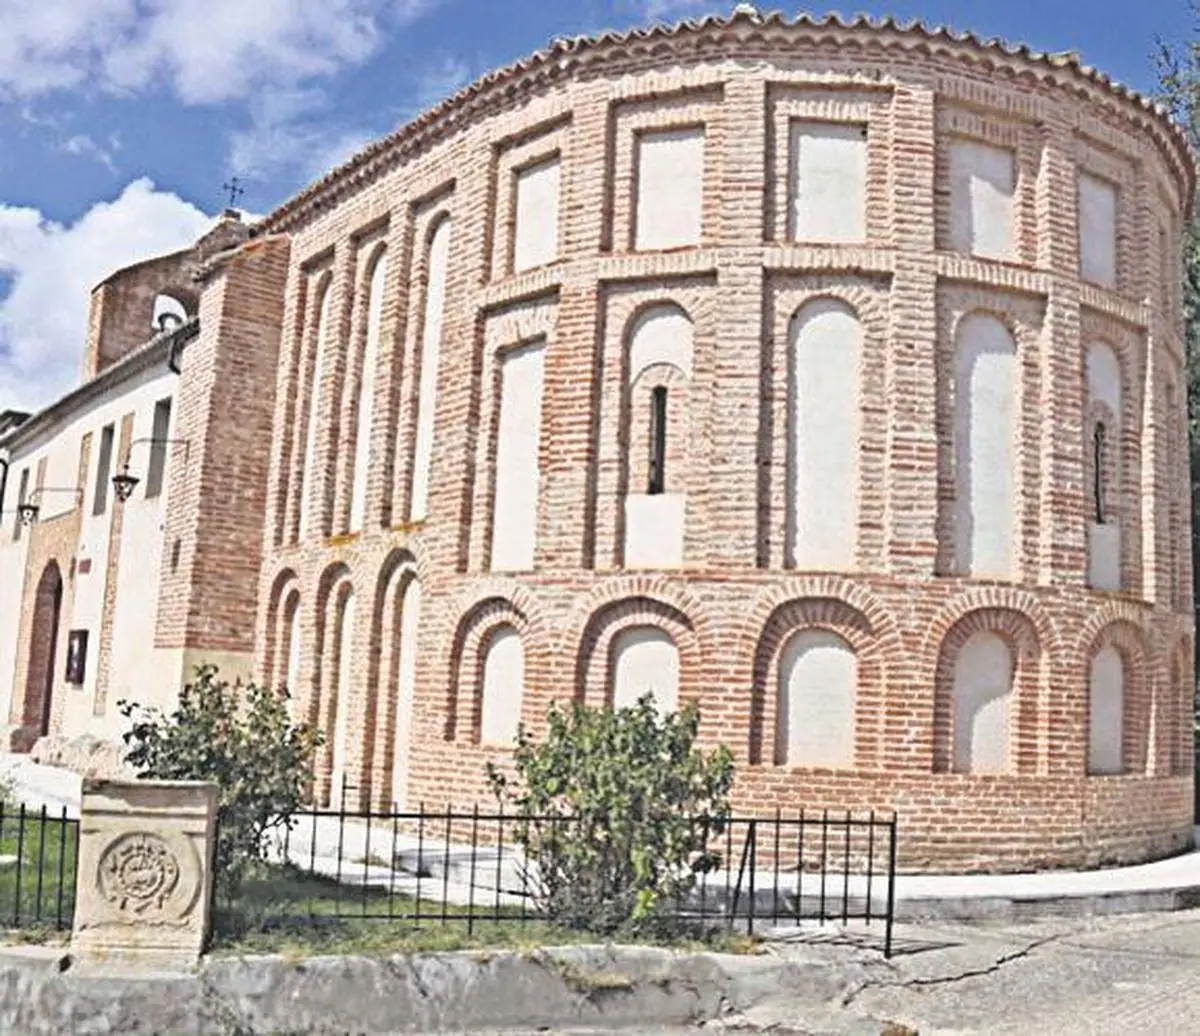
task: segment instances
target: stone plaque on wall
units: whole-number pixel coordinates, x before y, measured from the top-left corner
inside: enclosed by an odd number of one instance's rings
[[[216,816],[216,786],[205,782],[84,780],[82,794],[77,890],[71,950],[85,962],[175,969],[195,964],[207,938],[212,894],[212,864]]]

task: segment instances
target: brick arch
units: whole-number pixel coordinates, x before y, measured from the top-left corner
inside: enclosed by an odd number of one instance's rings
[[[884,660],[876,628],[864,612],[840,599],[833,597],[810,596],[787,601],[777,606],[762,627],[754,655],[749,734],[747,750],[750,765],[762,765],[764,757],[764,732],[778,730],[778,704],[779,666],[786,645],[799,633],[806,630],[826,630],[842,638],[855,653],[858,664],[858,687],[856,691],[855,763],[861,763],[869,752],[871,740],[866,734],[864,719],[871,718],[878,722],[882,706]]]
[[[949,345],[952,350],[957,347],[961,328],[968,319],[978,316],[988,316],[998,321],[1010,335],[1019,350],[1024,350],[1036,345],[1035,336],[1032,330],[1026,325],[1012,312],[1006,310],[1002,307],[990,304],[977,304],[962,309],[954,314],[949,331]]]
[[[451,655],[444,737],[446,741],[477,740],[480,730],[482,703],[483,658],[485,649],[495,631],[507,625],[515,628],[528,651],[530,623],[526,613],[512,600],[499,596],[490,596],[480,601],[462,617],[455,634]]]
[[[1047,655],[1057,655],[1063,650],[1062,639],[1057,626],[1038,598],[1028,591],[1009,585],[988,585],[971,588],[954,598],[938,612],[928,626],[921,648],[921,659],[934,659],[952,628],[971,613],[981,611],[1005,611],[1014,612],[1028,619],[1041,651]]]
[[[1090,693],[1090,672],[1092,659],[1106,646],[1112,646],[1121,658],[1124,671],[1123,702],[1124,708],[1122,750],[1124,772],[1130,773],[1147,773],[1151,759],[1152,714],[1166,704],[1162,699],[1162,678],[1153,682],[1151,675],[1152,653],[1149,636],[1141,624],[1120,616],[1101,626],[1088,642],[1083,656],[1085,689]],[[1090,708],[1086,716],[1085,730],[1090,729]]]
[[[639,300],[637,304],[630,310],[623,323],[621,331],[621,340],[627,348],[632,339],[633,333],[639,321],[649,312],[656,309],[675,309],[680,313],[695,327],[696,319],[692,311],[673,295],[669,293],[664,293],[648,299]]]
[[[34,594],[34,604],[28,638],[28,651],[24,692],[20,699],[19,713],[14,707],[12,719],[23,728],[24,749],[28,750],[39,736],[49,733],[57,659],[61,642],[61,618],[64,583],[58,560],[51,559],[44,566]]]
[[[1010,716],[1010,759],[1013,771],[1020,774],[1036,772],[1038,748],[1037,739],[1041,692],[1044,683],[1046,648],[1035,619],[1024,611],[1001,605],[983,605],[960,616],[943,635],[938,649],[935,673],[933,739],[933,769],[935,773],[952,773],[954,729],[953,699],[955,666],[960,651],[971,637],[980,632],[994,633],[1007,643],[1014,656],[1014,674]]]
[[[610,605],[632,598],[651,598],[687,617],[697,637],[703,640],[712,629],[708,610],[701,597],[684,582],[662,575],[650,573],[636,573],[605,579],[594,586],[592,590],[578,598],[562,629],[556,647],[561,657],[568,657],[575,654],[587,628],[598,614]]]
[[[889,317],[887,307],[881,300],[879,293],[853,283],[838,283],[834,282],[820,285],[800,294],[798,299],[789,297],[791,304],[786,324],[789,334],[801,312],[812,303],[823,300],[842,303],[851,309],[863,330],[864,338],[885,333]]]
[[[299,596],[299,578],[295,569],[289,566],[278,572],[272,581],[268,593],[263,662],[264,684],[274,687],[281,672],[285,671],[286,660],[283,654],[283,645],[286,639],[283,625],[287,620],[288,610],[286,604],[293,593]],[[291,687],[290,692],[295,695],[296,689]]]
[[[624,598],[609,601],[594,612],[582,630],[576,654],[575,700],[595,707],[611,704],[612,651],[617,635],[633,627],[646,626],[661,630],[671,637],[680,655],[679,701],[698,700],[700,696],[701,645],[694,624],[687,614],[671,603],[650,595],[631,595]]]

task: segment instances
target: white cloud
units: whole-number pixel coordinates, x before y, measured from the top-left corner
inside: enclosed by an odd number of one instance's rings
[[[86,134],[76,134],[63,143],[62,148],[67,153],[81,157],[90,157],[106,167],[110,172],[117,174],[117,169],[113,155],[120,147],[114,135],[110,137],[109,146],[105,147],[97,143],[93,138]]]
[[[82,367],[90,289],[118,268],[154,255],[169,253],[193,242],[212,224],[209,217],[174,194],[157,190],[153,182],[144,178],[130,182],[116,199],[97,203],[69,227],[48,220],[36,209],[0,205],[0,282],[10,280],[10,291],[0,301],[0,411],[10,407],[31,410],[41,408],[78,384]]]
[[[440,0],[51,0],[0,0],[0,93],[26,98],[65,88],[93,88],[112,93],[141,92],[166,82],[187,105],[216,103],[252,97],[265,86],[293,85],[334,75],[345,68],[361,64],[375,53],[384,31],[408,24]]]
[[[643,18],[649,21],[681,18],[710,13],[721,13],[728,14],[732,9],[732,3],[719,3],[714,0],[626,0],[622,6],[638,14]]]

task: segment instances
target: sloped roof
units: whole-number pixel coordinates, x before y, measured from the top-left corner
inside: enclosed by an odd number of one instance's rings
[[[1195,164],[1185,136],[1164,107],[1080,60],[1076,52],[1049,53],[996,38],[987,39],[945,26],[929,27],[917,20],[903,22],[890,16],[877,19],[862,14],[846,20],[838,12],[816,17],[806,12],[790,17],[778,11],[762,13],[749,4],[740,3],[729,16],[714,15],[599,35],[554,39],[548,47],[478,79],[397,130],[370,145],[283,204],[256,225],[254,234],[285,230],[333,202],[336,193],[369,183],[388,165],[395,163],[470,120],[484,103],[546,82],[569,80],[586,64],[661,44],[709,35],[715,43],[753,39],[756,33],[778,32],[816,36],[829,32],[854,30],[874,33],[882,41],[909,47],[947,47],[1025,64],[1034,72],[1068,74],[1077,78],[1081,86],[1092,85],[1157,121],[1170,146],[1174,146],[1189,198],[1194,188]]]

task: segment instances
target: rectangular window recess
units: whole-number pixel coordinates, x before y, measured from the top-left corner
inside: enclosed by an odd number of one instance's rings
[[[658,386],[652,389],[651,412],[649,477],[647,491],[650,496],[665,493],[666,414],[667,410],[667,387]]]

